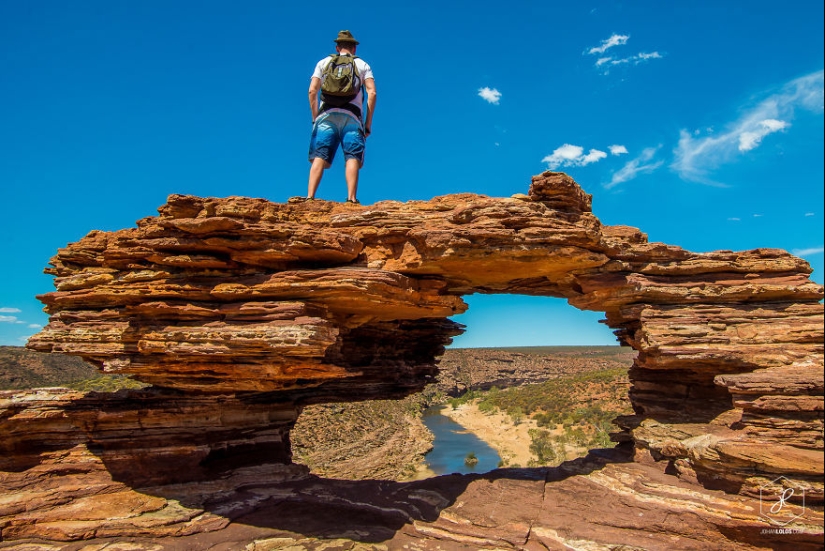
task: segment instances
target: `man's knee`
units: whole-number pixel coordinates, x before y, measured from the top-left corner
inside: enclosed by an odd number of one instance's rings
[[[322,157],[315,157],[310,160],[312,164],[311,169],[324,170],[328,169],[331,165],[330,161],[327,160]]]

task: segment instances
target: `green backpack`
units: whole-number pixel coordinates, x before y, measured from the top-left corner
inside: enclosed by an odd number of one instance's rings
[[[331,60],[326,66],[322,74],[321,99],[327,105],[337,107],[343,106],[355,99],[361,87],[361,82],[355,62],[356,56],[333,54]]]

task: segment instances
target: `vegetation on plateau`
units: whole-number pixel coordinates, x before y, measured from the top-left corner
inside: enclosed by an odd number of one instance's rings
[[[538,427],[528,430],[531,439],[530,450],[535,458],[534,465],[557,465],[590,449],[610,447],[614,445],[609,435],[617,430],[612,421],[618,416],[632,413],[627,397],[629,384],[626,368],[612,368],[562,377],[541,383],[503,389],[493,388],[488,391],[469,391],[460,397],[448,399],[448,403],[455,408],[461,404],[471,402],[475,404],[481,412],[490,413],[500,411],[508,414],[515,426],[527,419],[532,419]]]

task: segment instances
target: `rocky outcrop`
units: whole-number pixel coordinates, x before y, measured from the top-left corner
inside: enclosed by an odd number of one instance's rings
[[[591,198],[567,175],[550,172],[534,177],[528,194],[501,199],[462,193],[406,203],[386,201],[363,207],[319,201],[276,204],[260,199],[171,196],[156,216],[139,221],[136,228],[91,234],[59,251],[47,272],[55,276],[56,291],[40,297],[51,317],[49,325],[28,343],[32,349],[77,355],[108,372],[124,373],[156,387],[199,399],[274,405],[276,411],[299,411],[303,404],[405,396],[432,381],[445,346],[463,328],[448,318],[467,309],[460,296],[472,293],[515,293],[566,298],[576,308],[601,311],[620,342],[639,351],[629,375],[634,416],[622,418],[623,440],[636,447],[636,460],[708,487],[752,497],[779,496],[789,487],[809,505],[823,502],[823,287],[809,280],[810,266],[803,260],[776,249],[695,253],[670,245],[652,243],[636,228],[602,225],[591,211]],[[245,416],[219,421],[225,439]],[[13,431],[19,415],[6,415],[0,433]],[[287,442],[288,423],[274,422],[279,442]],[[183,415],[178,422],[198,427],[200,417]],[[259,440],[253,435],[247,449],[254,458]],[[134,449],[152,449],[134,440]]]
[[[328,480],[306,475],[299,466],[267,464],[239,469],[208,481],[133,489],[112,480],[95,455],[79,448],[71,452],[82,469],[63,474],[65,486],[74,485],[74,499],[67,492],[31,494],[29,503],[11,502],[21,511],[0,525],[11,549],[30,551],[118,549],[166,551],[225,549],[304,551],[393,551],[397,550],[442,551],[608,549],[755,551],[773,549],[816,550],[822,547],[822,512],[809,509],[788,528],[766,521],[756,498],[700,489],[692,483],[662,472],[657,466],[632,461],[618,449],[548,469],[500,469],[484,475],[449,475],[405,483],[382,480]],[[96,484],[88,487],[81,484],[92,479]]]

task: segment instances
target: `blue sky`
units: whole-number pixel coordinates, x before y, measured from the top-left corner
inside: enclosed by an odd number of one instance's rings
[[[656,240],[698,251],[776,247],[794,252],[812,263],[814,281],[823,282],[823,1],[759,1],[432,2],[358,2],[344,9],[274,1],[154,0],[5,0],[0,3],[0,227],[4,240],[0,293],[0,344],[21,345],[48,320],[34,296],[53,290],[52,278],[41,272],[57,249],[95,229],[117,231],[153,214],[172,192],[211,196],[245,195],[281,202],[306,192],[310,119],[306,92],[314,64],[330,51],[338,31],[349,28],[361,43],[357,53],[373,66],[379,98],[359,190],[360,201],[427,199],[445,193],[470,192],[503,197],[527,191],[531,176],[549,168],[570,173],[593,197],[593,211],[604,223],[636,226]],[[616,341],[597,313],[577,311],[560,299],[470,296],[470,311],[455,319],[469,327],[455,346],[611,344]],[[322,181],[318,197],[342,202],[346,197],[340,158]]]

